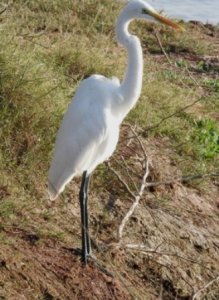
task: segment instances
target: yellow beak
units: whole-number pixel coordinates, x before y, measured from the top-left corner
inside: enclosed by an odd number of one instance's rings
[[[178,31],[183,32],[181,31],[185,31],[185,29],[183,27],[176,23],[170,20],[156,12],[152,11],[148,11],[148,15],[149,14],[153,17],[160,22],[165,24],[173,28]]]

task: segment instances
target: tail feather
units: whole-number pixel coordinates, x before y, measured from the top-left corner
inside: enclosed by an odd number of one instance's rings
[[[51,177],[49,176],[48,190],[49,196],[51,201],[55,200],[64,189],[67,184],[71,181],[75,174],[76,173],[70,172],[65,172],[59,179],[59,180],[51,180]]]
[[[50,200],[52,201],[56,199],[60,193],[61,192],[57,190],[54,185],[50,182],[48,184],[48,192]]]

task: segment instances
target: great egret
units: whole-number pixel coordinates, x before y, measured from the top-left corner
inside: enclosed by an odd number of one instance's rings
[[[170,26],[179,31],[183,30],[180,26],[157,13],[152,7],[143,0],[131,0],[124,8],[118,18],[116,28],[117,42],[127,49],[128,55],[128,64],[124,79],[121,83],[117,77],[107,78],[101,75],[94,75],[82,81],[65,115],[58,133],[56,141],[54,154],[49,172],[49,181],[48,188],[51,201],[55,199],[64,189],[66,185],[74,177],[83,174],[79,197],[81,210],[82,242],[82,261],[86,264],[91,251],[88,229],[88,214],[87,210],[88,192],[88,187],[90,175],[97,165],[108,159],[114,151],[118,142],[120,125],[124,118],[136,103],[140,95],[142,86],[143,68],[143,58],[141,45],[138,37],[131,35],[128,31],[128,27],[132,19],[157,20]]]

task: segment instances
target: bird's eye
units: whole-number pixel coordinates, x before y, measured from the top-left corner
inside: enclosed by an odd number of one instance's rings
[[[148,12],[146,8],[143,8],[142,10],[142,14],[148,14]]]

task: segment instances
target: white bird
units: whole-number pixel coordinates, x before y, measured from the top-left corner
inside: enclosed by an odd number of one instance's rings
[[[126,48],[128,55],[128,64],[124,79],[121,83],[117,77],[107,78],[101,75],[93,75],[82,81],[73,98],[64,117],[56,139],[54,154],[49,172],[49,179],[48,188],[51,201],[55,199],[64,189],[66,185],[71,181],[73,177],[83,174],[79,197],[81,210],[82,242],[82,261],[86,264],[91,251],[88,229],[88,214],[87,210],[88,190],[88,185],[91,172],[101,163],[109,158],[113,153],[116,147],[119,136],[119,128],[124,118],[136,103],[141,93],[143,72],[143,58],[141,45],[138,37],[131,35],[128,31],[128,27],[132,19],[157,20],[170,26],[179,31],[182,31],[182,27],[157,13],[152,7],[143,0],[132,0],[124,8],[118,18],[116,28],[116,35],[119,44]]]

